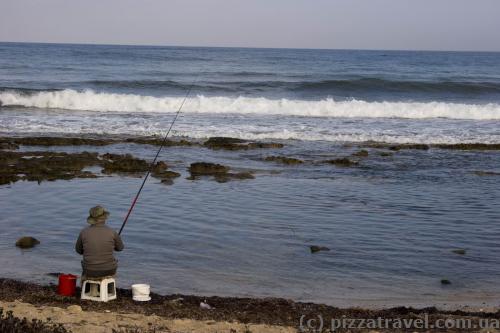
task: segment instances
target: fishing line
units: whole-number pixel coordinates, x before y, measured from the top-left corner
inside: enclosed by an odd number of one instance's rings
[[[132,202],[132,203],[124,220],[118,234],[120,235],[122,232],[131,214],[144,187],[146,182],[152,171],[158,157],[165,144],[173,126],[175,123],[185,103],[193,88],[199,77],[198,73],[190,86],[179,107],[161,144],[153,160],[150,165],[145,177],[135,197]]]

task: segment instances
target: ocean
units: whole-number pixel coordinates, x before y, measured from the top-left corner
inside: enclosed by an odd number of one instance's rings
[[[262,297],[274,296],[339,305],[466,304],[488,302],[498,305],[500,264],[499,151],[449,150],[434,148],[427,150],[404,149],[384,158],[373,147],[357,167],[345,168],[324,164],[322,160],[350,156],[368,142],[437,144],[500,143],[500,53],[218,48],[0,43],[0,136],[79,135],[164,135],[188,89],[192,88],[171,135],[198,140],[219,136],[284,143],[285,147],[277,150],[215,151],[204,148],[170,147],[159,156],[185,177],[188,163],[204,160],[256,171],[256,179],[221,184],[210,180],[191,181],[183,177],[168,187],[151,178],[124,232],[125,251],[119,255],[121,286],[136,282],[151,283],[153,291]],[[79,272],[79,256],[72,250],[79,230],[84,226],[88,209],[99,202],[111,210],[110,226],[118,229],[141,179],[115,176],[102,178],[37,183],[22,182],[0,187],[0,251],[1,276],[48,282],[50,272]],[[147,159],[155,156],[154,146],[120,144],[102,147],[49,147],[55,151],[87,151],[127,153]],[[42,241],[39,247],[25,252],[12,246],[21,235],[34,235]],[[306,161],[302,165],[288,166],[262,161],[268,155],[292,156]],[[311,254],[308,245],[328,246],[330,251]],[[452,249],[466,249],[467,255],[456,255]],[[440,279],[451,279],[450,286],[442,286]]]

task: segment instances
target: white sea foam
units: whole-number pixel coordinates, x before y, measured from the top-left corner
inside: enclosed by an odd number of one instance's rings
[[[493,103],[481,105],[438,102],[369,102],[357,100],[339,101],[330,98],[318,101],[280,99],[276,100],[260,97],[214,97],[196,96],[188,99],[182,112],[225,114],[255,114],[301,116],[315,117],[378,118],[404,118],[415,119],[438,118],[481,120],[500,120],[500,104]],[[15,91],[5,91],[0,93],[0,104],[6,106],[15,106],[72,110],[81,110],[101,112],[175,112],[182,101],[182,97],[157,97],[128,94],[99,93],[90,90],[82,92],[71,90],[48,91],[31,94],[27,94]]]

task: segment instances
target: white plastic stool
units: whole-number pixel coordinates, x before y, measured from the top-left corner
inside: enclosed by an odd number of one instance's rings
[[[104,302],[108,302],[117,298],[116,291],[116,283],[114,278],[105,278],[101,280],[84,280],[82,285],[81,292],[81,299]]]

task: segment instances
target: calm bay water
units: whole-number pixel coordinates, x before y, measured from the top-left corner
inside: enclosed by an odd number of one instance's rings
[[[150,282],[154,291],[228,295],[277,296],[341,305],[354,304],[490,304],[500,304],[500,288],[497,283],[500,272],[499,176],[478,176],[475,171],[500,172],[500,152],[492,151],[403,150],[390,157],[381,157],[378,149],[369,149],[369,157],[360,161],[360,167],[344,168],[318,163],[322,160],[346,156],[358,151],[357,143],[369,140],[390,142],[451,143],[471,142],[500,143],[500,54],[490,53],[462,53],[194,48],[22,44],[0,44],[0,133],[6,135],[127,134],[147,135],[164,133],[187,87],[200,74],[175,128],[175,135],[201,139],[217,135],[285,142],[285,149],[234,152],[209,150],[204,148],[167,148],[160,157],[183,175],[172,187],[150,180],[124,234],[126,250],[119,255],[120,267],[119,283],[124,286],[133,282]],[[80,272],[79,256],[72,250],[79,230],[84,226],[88,209],[99,202],[111,210],[110,226],[118,229],[141,179],[114,176],[95,179],[33,183],[23,182],[0,187],[0,251],[1,276],[48,282],[47,272]],[[188,181],[186,167],[194,161],[218,162],[239,169],[255,170],[257,179],[220,184],[208,179]],[[104,147],[54,147],[50,150],[131,153],[139,157],[152,158],[154,147],[124,144]],[[286,155],[305,159],[305,164],[291,167],[261,161],[268,155]],[[42,240],[40,246],[24,253],[12,245],[21,235],[32,235]],[[308,245],[328,246],[332,251],[311,255]],[[464,257],[450,252],[458,247],[468,250]],[[440,286],[441,278],[451,279],[452,286]]]

